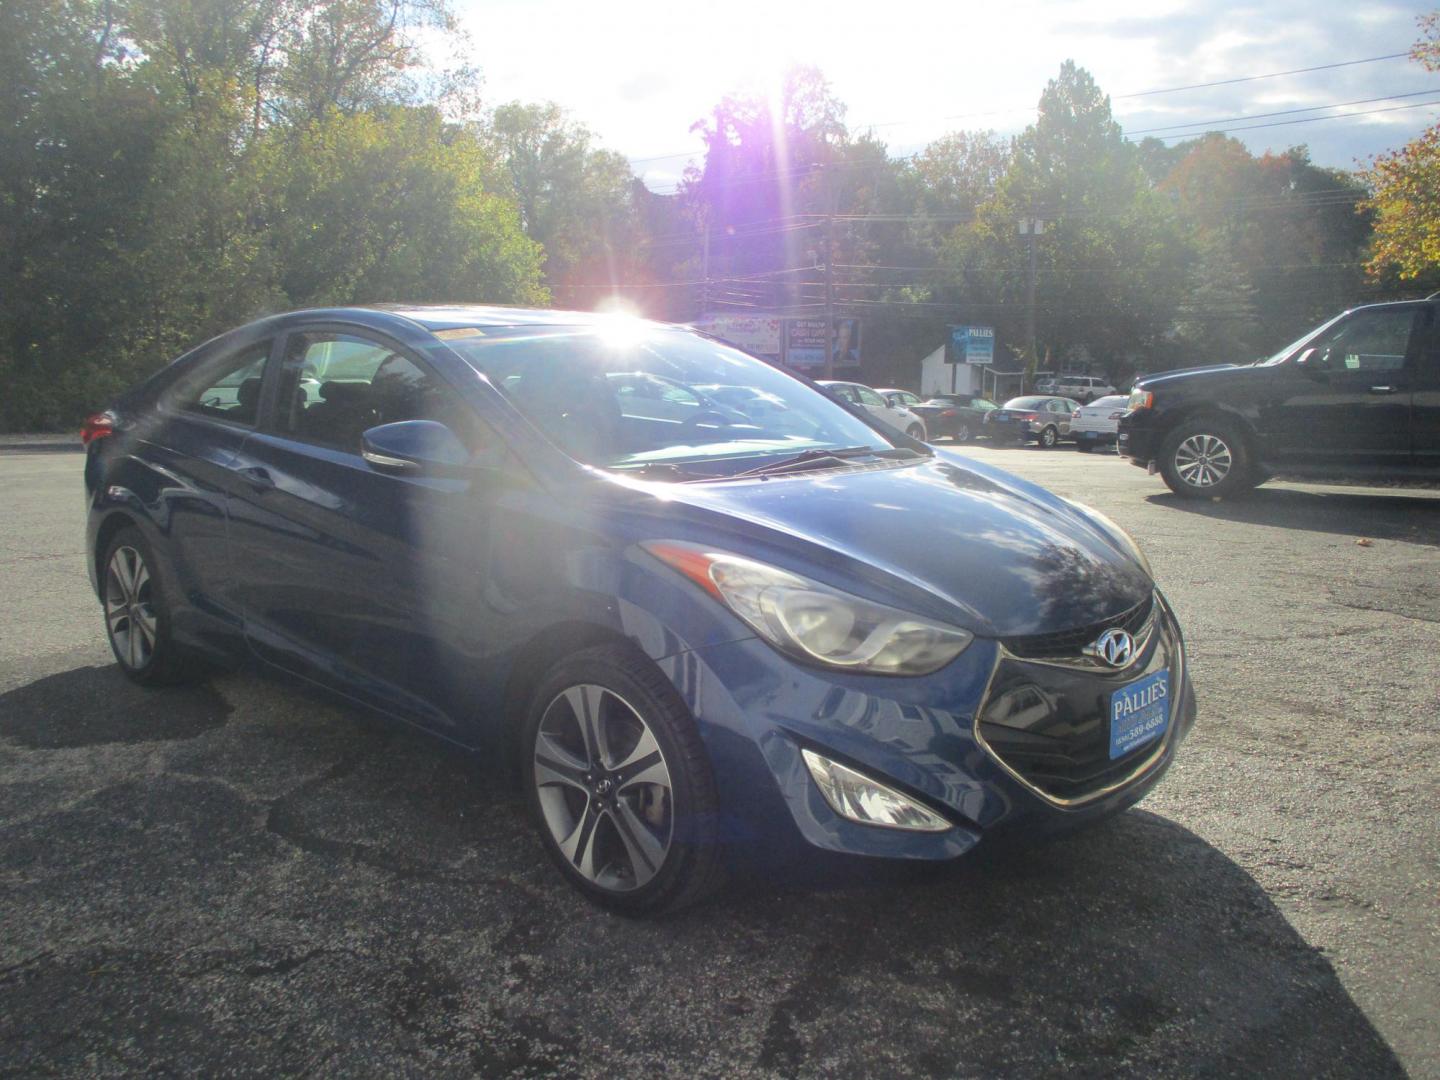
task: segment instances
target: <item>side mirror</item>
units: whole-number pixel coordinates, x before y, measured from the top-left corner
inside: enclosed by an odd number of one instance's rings
[[[372,467],[384,472],[424,475],[456,475],[470,464],[471,455],[459,438],[444,423],[428,420],[408,420],[380,425],[366,430],[362,437],[362,456]]]
[[[1325,366],[1317,361],[1318,351],[1315,347],[1304,349],[1294,360],[1299,370],[1309,377],[1318,381],[1323,381],[1329,376]]]

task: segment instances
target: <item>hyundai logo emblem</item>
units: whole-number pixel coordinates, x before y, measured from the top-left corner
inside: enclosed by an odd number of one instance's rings
[[[1104,632],[1086,651],[1091,655],[1111,667],[1122,668],[1130,663],[1134,654],[1134,641],[1129,633],[1119,628],[1113,628]]]

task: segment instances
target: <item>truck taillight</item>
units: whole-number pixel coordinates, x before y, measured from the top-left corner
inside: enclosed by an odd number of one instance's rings
[[[115,433],[115,415],[109,411],[91,414],[83,421],[80,433],[80,438],[83,445],[88,446],[91,442]]]

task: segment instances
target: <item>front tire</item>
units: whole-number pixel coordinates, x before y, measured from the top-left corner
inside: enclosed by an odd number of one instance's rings
[[[1160,470],[1166,483],[1175,494],[1188,498],[1225,498],[1252,488],[1255,484],[1251,454],[1243,436],[1233,424],[1220,418],[1207,418],[1179,425],[1163,441],[1160,453]]]
[[[198,660],[173,640],[171,605],[161,566],[146,538],[135,526],[126,526],[114,534],[101,560],[101,594],[107,638],[122,672],[135,683],[150,686],[173,684],[194,678],[202,670]]]
[[[716,835],[718,797],[708,757],[690,712],[668,680],[648,659],[623,645],[604,645],[583,650],[557,663],[538,684],[526,719],[521,767],[525,791],[541,839],[562,874],[588,899],[625,915],[653,915],[677,910],[704,900],[724,882],[724,867]]]

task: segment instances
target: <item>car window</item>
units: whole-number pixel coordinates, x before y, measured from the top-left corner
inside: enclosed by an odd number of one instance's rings
[[[853,389],[861,404],[869,406],[880,407],[885,407],[885,401],[877,394],[868,388],[858,386]]]
[[[1328,371],[1388,372],[1403,368],[1416,313],[1415,309],[1384,309],[1358,312],[1317,340],[1309,363]]]
[[[320,332],[291,335],[285,348],[285,381],[282,386],[278,425],[280,432],[306,441],[360,454],[363,431],[380,424],[419,419],[434,420],[446,424],[467,446],[476,447],[479,420],[437,378],[385,343],[348,335]]]
[[[826,395],[778,368],[718,342],[684,331],[639,324],[636,328],[580,326],[484,328],[483,335],[448,340],[445,344],[477,369],[550,441],[580,462],[619,471],[649,469],[647,476],[665,480],[673,478],[654,466],[684,467],[674,479],[719,478],[741,472],[771,457],[813,449],[870,446],[885,452],[896,449],[884,436]],[[825,387],[834,396],[846,395],[849,384]],[[659,394],[640,404],[639,389]]]
[[[970,403],[970,407],[983,411],[993,410],[999,407],[995,402],[982,398],[976,398]]]
[[[251,426],[257,422],[264,368],[272,346],[273,338],[253,344],[219,361],[208,363],[187,378],[183,378],[169,396],[170,406],[189,412]]]

